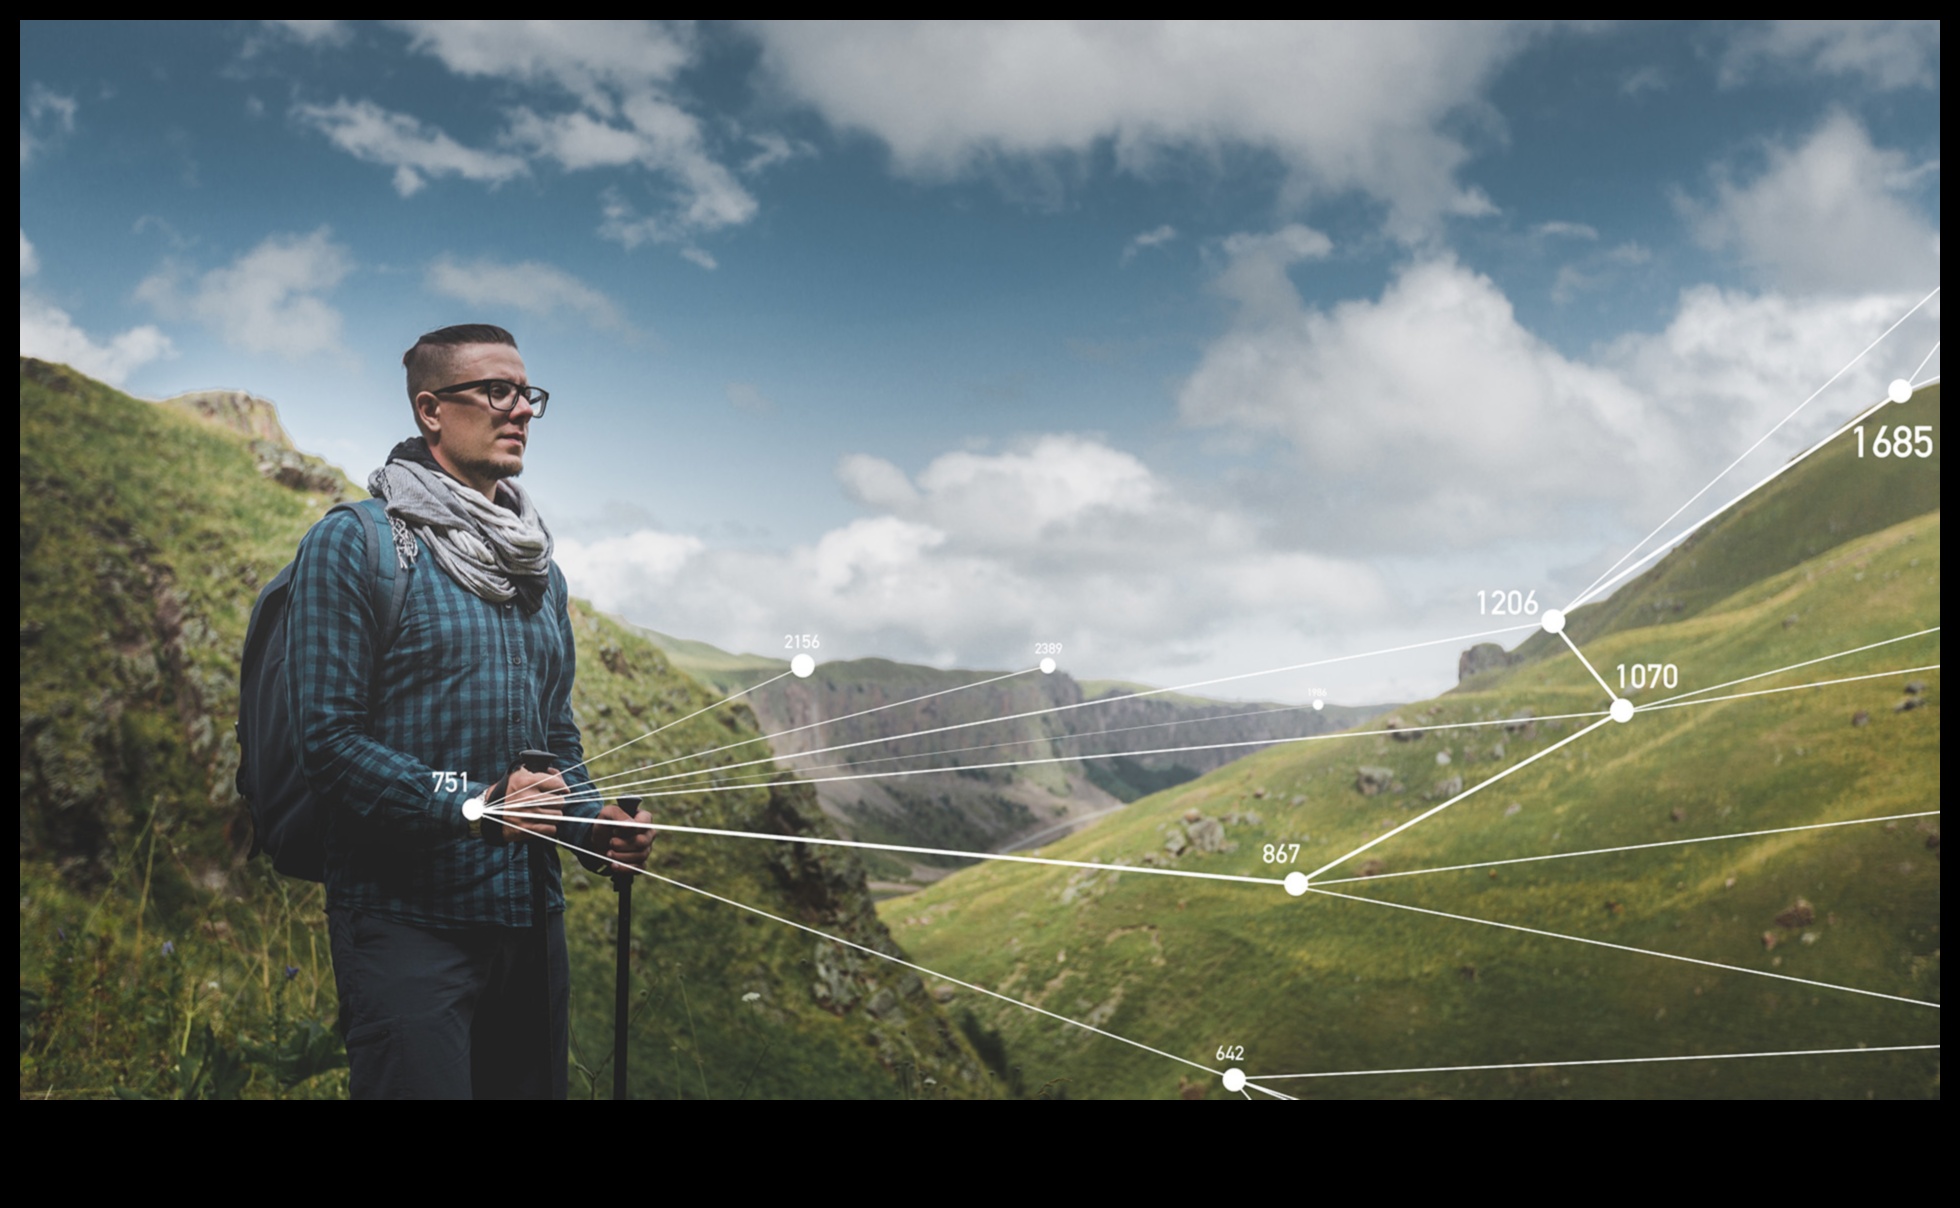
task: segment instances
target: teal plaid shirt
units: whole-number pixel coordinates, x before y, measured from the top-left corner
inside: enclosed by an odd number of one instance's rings
[[[288,626],[287,678],[306,780],[334,807],[327,845],[326,893],[329,907],[348,907],[395,921],[421,926],[532,925],[541,904],[547,912],[564,910],[556,846],[532,855],[531,840],[497,845],[470,838],[460,807],[508,772],[523,748],[551,750],[575,798],[590,795],[580,736],[570,703],[576,658],[563,576],[554,563],[542,607],[528,616],[518,603],[493,604],[458,586],[426,550],[415,560],[397,639],[375,666],[376,626],[367,582],[365,532],[359,516],[340,511],[325,518],[302,540],[292,580]],[[560,839],[590,849],[589,826],[560,825]],[[568,808],[568,814],[596,817],[600,803],[591,799]]]

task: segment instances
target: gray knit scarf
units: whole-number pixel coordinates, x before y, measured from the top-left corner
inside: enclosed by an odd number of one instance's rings
[[[368,481],[369,493],[385,501],[393,530],[399,565],[405,570],[425,544],[440,566],[456,583],[488,602],[502,603],[515,599],[527,613],[538,611],[548,586],[553,541],[526,492],[511,479],[498,484],[516,506],[514,510],[493,502],[441,470],[420,440],[403,441]]]

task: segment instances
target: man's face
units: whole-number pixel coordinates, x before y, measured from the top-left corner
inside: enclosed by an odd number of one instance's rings
[[[491,494],[495,481],[521,474],[533,408],[520,397],[509,412],[491,409],[485,387],[474,388],[437,395],[425,390],[416,401],[437,460],[463,481]],[[529,384],[524,363],[516,348],[501,343],[457,346],[441,385],[499,378],[521,386]]]

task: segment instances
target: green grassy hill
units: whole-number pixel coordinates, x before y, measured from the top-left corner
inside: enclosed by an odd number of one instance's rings
[[[1531,1062],[1939,1043],[1938,1008],[1479,925],[1482,919],[1934,1003],[1941,1001],[1939,816],[1411,876],[1390,875],[1446,866],[1939,810],[1941,676],[1936,670],[1639,713],[1520,766],[1599,718],[1607,697],[1574,657],[1527,649],[1524,663],[1475,675],[1446,696],[1397,709],[1422,738],[1369,734],[1276,747],[1144,801],[1041,854],[1067,859],[1263,877],[1313,870],[1467,788],[1516,772],[1320,877],[1322,892],[1292,898],[1281,887],[1066,868],[983,864],[883,907],[896,936],[924,965],[1215,1070],[1238,1065],[1253,1076],[1514,1062],[1526,1069],[1275,1081],[1274,1088],[1309,1097],[1938,1097],[1938,1051],[1533,1069]],[[1834,447],[1797,468],[1571,625],[1588,659],[1611,680],[1620,663],[1674,663],[1688,692],[1940,624],[1939,460],[1879,461]],[[1000,1035],[1029,1084],[1058,1083],[1073,1097],[1225,1095],[1215,1075],[966,991],[954,1004]],[[1715,697],[1939,663],[1938,633],[1706,694]],[[1884,413],[1888,422],[1940,424],[1936,388]],[[1294,863],[1267,863],[1270,845],[1299,843]],[[1637,705],[1655,705],[1669,692],[1628,692]]]
[[[20,1092],[23,1097],[330,1096],[344,1091],[320,891],[245,859],[250,823],[232,789],[238,653],[253,598],[332,499],[359,494],[339,473],[287,447],[268,406],[239,396],[201,396],[168,406],[137,401],[63,367],[23,358],[20,367]],[[642,880],[636,893],[633,1090],[637,1097],[886,1097],[994,1094],[983,1067],[919,978],[901,967],[685,891]],[[873,911],[862,866],[844,849],[664,836],[656,843],[654,871],[881,952],[898,953]],[[601,751],[719,700],[629,627],[574,603],[580,662],[575,702],[588,750]],[[568,872],[574,971],[575,1096],[608,1090],[614,896],[597,878]],[[831,833],[808,785],[766,778],[748,790],[667,798],[655,811],[666,820],[794,835]],[[741,704],[710,711],[594,766],[597,774],[755,736],[753,715]]]

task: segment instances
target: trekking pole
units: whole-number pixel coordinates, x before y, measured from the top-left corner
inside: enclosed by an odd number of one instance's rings
[[[547,914],[545,850],[543,844],[527,843],[528,850],[525,854],[529,872],[533,915],[542,968],[549,968],[550,929]],[[544,774],[552,771],[556,756],[547,750],[525,749],[518,753],[517,762],[527,773]],[[551,1040],[553,1029],[547,1026],[542,1032],[545,1043],[545,1068],[550,1069],[554,1064],[563,1068],[563,1056],[555,1051]],[[544,1016],[548,1021],[553,1016],[555,1003],[548,974],[540,978]]]
[[[613,1075],[613,1098],[620,1101],[629,1098],[627,1075],[630,942],[632,911],[631,904],[634,873],[627,869],[616,869],[610,878],[618,900],[617,907]],[[630,817],[636,817],[642,798],[629,796],[617,799],[617,806]]]

